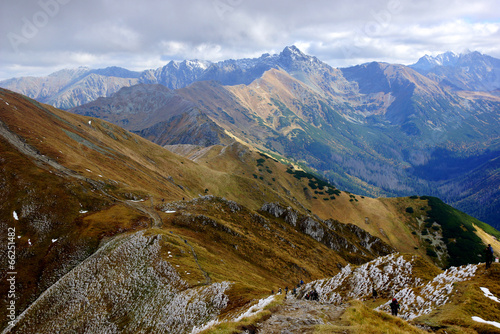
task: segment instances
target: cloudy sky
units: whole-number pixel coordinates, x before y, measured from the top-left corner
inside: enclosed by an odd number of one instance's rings
[[[434,55],[448,51],[459,53],[469,50],[476,50],[500,59],[500,0],[309,0],[121,0],[0,0],[0,31],[2,40],[0,50],[0,80],[17,76],[46,75],[56,70],[81,66],[96,68],[118,65],[135,71],[159,67],[171,60],[200,59],[216,61],[231,58],[257,57],[264,53],[279,53],[285,46],[295,45],[308,54],[313,55],[335,67],[343,67],[375,60],[395,63],[412,64],[425,54]]]

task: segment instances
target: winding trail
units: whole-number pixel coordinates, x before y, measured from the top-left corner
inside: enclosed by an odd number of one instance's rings
[[[162,219],[161,218],[154,208],[155,207],[149,207],[145,205],[141,202],[136,202],[124,200],[117,199],[103,191],[102,190],[103,194],[104,194],[113,198],[117,201],[121,202],[130,207],[150,217],[152,225],[150,226],[155,227],[161,227],[163,223]]]
[[[297,299],[288,293],[288,297],[269,318],[262,322],[257,324],[255,329],[251,330],[247,330],[247,333],[285,334],[308,333],[314,333],[315,326],[323,324],[329,324],[342,325],[340,318],[348,305],[346,304],[340,305],[322,304],[316,301],[312,301]],[[342,331],[337,333],[344,333]]]
[[[187,245],[191,248],[192,254],[197,265],[199,269],[203,274],[205,278],[205,285],[210,285],[211,283],[211,279],[207,272],[204,270],[203,269],[200,264],[199,264],[197,255],[192,245],[188,243],[188,241],[180,236],[172,232],[170,233],[176,236],[183,241]]]
[[[161,227],[163,222],[160,216],[153,207],[153,198],[150,198],[151,202],[151,208],[144,204],[146,203],[122,200],[104,191],[103,185],[101,182],[90,179],[79,174],[75,171],[67,168],[49,157],[42,155],[37,149],[26,143],[25,139],[9,129],[9,128],[4,122],[0,120],[0,136],[17,149],[21,153],[33,159],[34,163],[38,165],[41,168],[51,171],[51,168],[57,171],[60,175],[74,178],[89,183],[95,188],[100,190],[102,194],[117,202],[120,202],[150,217],[151,221],[151,227]],[[205,275],[206,285],[211,284],[211,280],[207,272],[203,270],[200,264],[199,264],[197,255],[193,247],[184,239],[180,236],[176,235],[181,239],[190,247],[194,258],[200,270]]]

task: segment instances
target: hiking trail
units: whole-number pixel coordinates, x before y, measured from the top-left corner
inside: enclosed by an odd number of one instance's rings
[[[255,328],[250,328],[241,333],[255,333],[280,334],[313,333],[316,325],[329,324],[342,325],[340,318],[349,304],[336,305],[330,304],[322,304],[316,301],[298,299],[289,294],[282,305],[277,306],[277,310],[274,310],[272,315],[267,319],[256,324]],[[343,333],[342,331],[337,333]]]

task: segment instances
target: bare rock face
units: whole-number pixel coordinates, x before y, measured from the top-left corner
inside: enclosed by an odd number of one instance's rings
[[[277,218],[281,218],[288,224],[294,227],[319,242],[336,251],[340,254],[347,260],[353,263],[362,263],[379,256],[383,256],[394,252],[393,248],[378,238],[373,236],[357,226],[350,224],[344,224],[335,220],[330,220],[324,221],[308,216],[302,215],[289,207],[285,207],[278,203],[265,203],[259,211],[269,214]]]

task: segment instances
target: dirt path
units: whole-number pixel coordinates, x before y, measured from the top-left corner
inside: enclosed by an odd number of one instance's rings
[[[149,207],[143,202],[137,202],[119,199],[112,196],[103,191],[102,190],[103,194],[104,194],[112,198],[113,198],[117,201],[121,202],[130,207],[150,217],[152,227],[161,227],[163,223],[161,218],[154,208],[155,207]]]
[[[280,334],[313,333],[315,326],[323,324],[339,324],[341,316],[348,305],[334,305],[324,304],[314,301],[301,300],[289,297],[285,300],[283,305],[280,305],[270,318],[261,323],[257,324],[256,329],[253,333]],[[252,333],[250,330],[246,333]]]

